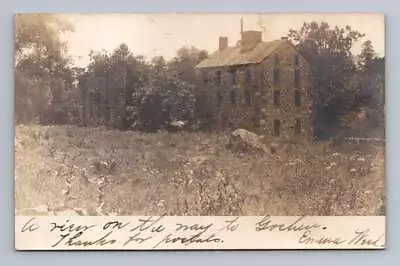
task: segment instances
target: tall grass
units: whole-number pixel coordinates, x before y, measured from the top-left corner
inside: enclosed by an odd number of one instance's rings
[[[361,145],[345,143],[322,142],[318,143],[279,143],[277,153],[259,154],[248,154],[234,153],[227,149],[228,136],[224,134],[186,133],[148,133],[111,131],[103,128],[82,128],[67,126],[17,126],[15,146],[16,154],[16,208],[20,209],[45,204],[52,207],[63,206],[84,208],[91,215],[109,214],[126,215],[156,215],[160,214],[179,215],[384,215],[384,147],[376,144]]]

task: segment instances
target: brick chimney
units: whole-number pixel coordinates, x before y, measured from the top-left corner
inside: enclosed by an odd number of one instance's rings
[[[225,37],[220,36],[219,39],[219,51],[221,51],[225,50],[228,46],[228,39],[229,38]]]
[[[255,48],[258,44],[262,42],[262,32],[260,31],[256,31],[252,30],[250,31],[245,31],[242,33],[241,44],[242,52],[250,51],[251,50]]]

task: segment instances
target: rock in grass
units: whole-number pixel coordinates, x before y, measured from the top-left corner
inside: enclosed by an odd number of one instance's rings
[[[228,148],[229,146],[229,149],[235,152],[249,153],[260,152],[268,152],[268,148],[265,146],[260,137],[256,134],[250,131],[243,129],[236,129],[230,134]]]

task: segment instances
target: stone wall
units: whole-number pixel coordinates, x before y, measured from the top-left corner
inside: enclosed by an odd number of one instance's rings
[[[200,82],[200,90],[202,90],[209,94],[209,99],[216,119],[216,123],[215,127],[220,130],[228,129],[243,128],[251,130],[254,130],[254,122],[256,111],[256,109],[254,93],[257,88],[255,81],[255,77],[251,77],[251,81],[247,83],[245,81],[245,71],[250,68],[254,68],[254,66],[242,66],[238,67],[227,67],[215,68],[206,70],[208,80],[205,84],[202,74],[203,83]],[[232,77],[230,73],[234,70],[236,82],[232,83],[231,81]],[[218,70],[221,74],[221,79],[218,78]],[[251,102],[247,102],[249,98]]]
[[[299,56],[291,45],[281,45],[277,52],[260,64],[259,71],[264,71],[261,87],[265,90],[260,92],[262,100],[261,119],[263,120],[262,131],[271,136],[275,136],[274,121],[280,121],[279,137],[283,139],[304,138],[313,138],[312,105],[310,75],[309,66],[303,57]],[[279,75],[279,82],[274,83],[274,70],[279,69]],[[295,82],[295,71],[298,70],[298,83]],[[298,126],[299,131],[296,132],[296,120],[300,122]],[[298,64],[295,64],[295,56],[298,55]],[[280,99],[275,101],[275,97]],[[276,57],[279,62],[276,62]]]
[[[308,65],[302,57],[298,56],[295,61],[296,50],[289,44],[281,45],[279,49],[258,65],[244,65],[233,67],[223,67],[199,70],[200,84],[199,90],[208,92],[215,108],[215,114],[218,120],[216,127],[221,130],[226,129],[244,128],[268,136],[273,136],[283,139],[304,138],[308,139],[313,137],[312,114],[312,102],[310,92],[310,74]],[[274,84],[274,69],[279,69],[279,83]],[[279,135],[275,132],[274,127],[279,119]],[[298,84],[295,84],[295,69],[298,69]],[[236,82],[232,82],[231,71],[236,73]],[[279,103],[274,101],[274,94],[278,95]],[[221,72],[221,79],[218,78],[217,72]],[[235,101],[231,101],[234,94]],[[296,96],[298,101],[296,106]]]

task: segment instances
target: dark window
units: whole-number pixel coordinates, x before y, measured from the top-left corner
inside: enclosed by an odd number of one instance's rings
[[[275,136],[279,136],[280,134],[280,120],[274,120],[274,134]]]
[[[108,123],[111,119],[110,108],[108,102],[105,106],[105,118]]]
[[[295,88],[298,88],[300,85],[300,71],[299,69],[295,69],[294,72],[294,84]]]
[[[273,94],[274,102],[275,107],[279,107],[280,105],[280,91],[278,90],[274,90]]]
[[[299,90],[295,90],[294,95],[294,102],[296,107],[300,107],[301,105],[301,94]]]
[[[260,120],[255,117],[252,117],[252,122],[254,127],[256,128],[260,128]]]
[[[265,95],[265,90],[264,86],[266,85],[261,85],[260,89],[260,93],[261,97],[264,97]]]
[[[251,73],[250,69],[246,69],[245,74],[245,84],[250,84],[251,82]]]
[[[265,93],[268,88],[269,88],[269,84],[268,75],[269,73],[266,71],[262,73],[262,79],[260,91],[261,91],[261,96],[265,96]]]
[[[236,72],[232,71],[231,73],[230,71],[230,79],[231,85],[236,85]]]
[[[265,89],[268,85],[268,80],[265,78],[267,78],[266,74],[267,76],[266,72],[261,72],[260,89],[260,95],[263,96],[265,95]]]
[[[232,88],[230,92],[231,103],[234,104],[236,104],[236,89],[234,88]]]
[[[251,94],[250,90],[245,90],[245,97],[246,105],[250,106],[251,104]]]
[[[280,63],[280,59],[278,54],[275,54],[274,59],[274,61],[275,65],[279,65]]]
[[[260,94],[262,97],[265,96],[265,90],[264,86],[267,86],[263,84],[260,86]]]
[[[223,96],[221,91],[218,91],[217,94],[217,105],[220,106],[221,106],[223,100]]]
[[[89,102],[88,114],[90,117],[93,116],[94,112],[94,105],[95,107],[94,100],[94,94],[93,92],[89,92],[89,97],[87,98],[89,98],[88,102]]]
[[[299,65],[299,56],[300,55],[296,54],[294,56],[294,65],[297,66]]]
[[[296,119],[295,122],[295,135],[297,136],[301,134],[301,121],[300,119]]]
[[[279,85],[280,81],[280,70],[276,68],[275,70],[274,68],[273,75],[273,79],[274,85]]]
[[[208,75],[207,71],[203,71],[202,75],[203,73],[203,80],[206,85],[208,82]]]
[[[215,84],[220,85],[222,80],[221,71],[217,71],[216,73],[215,80]]]

